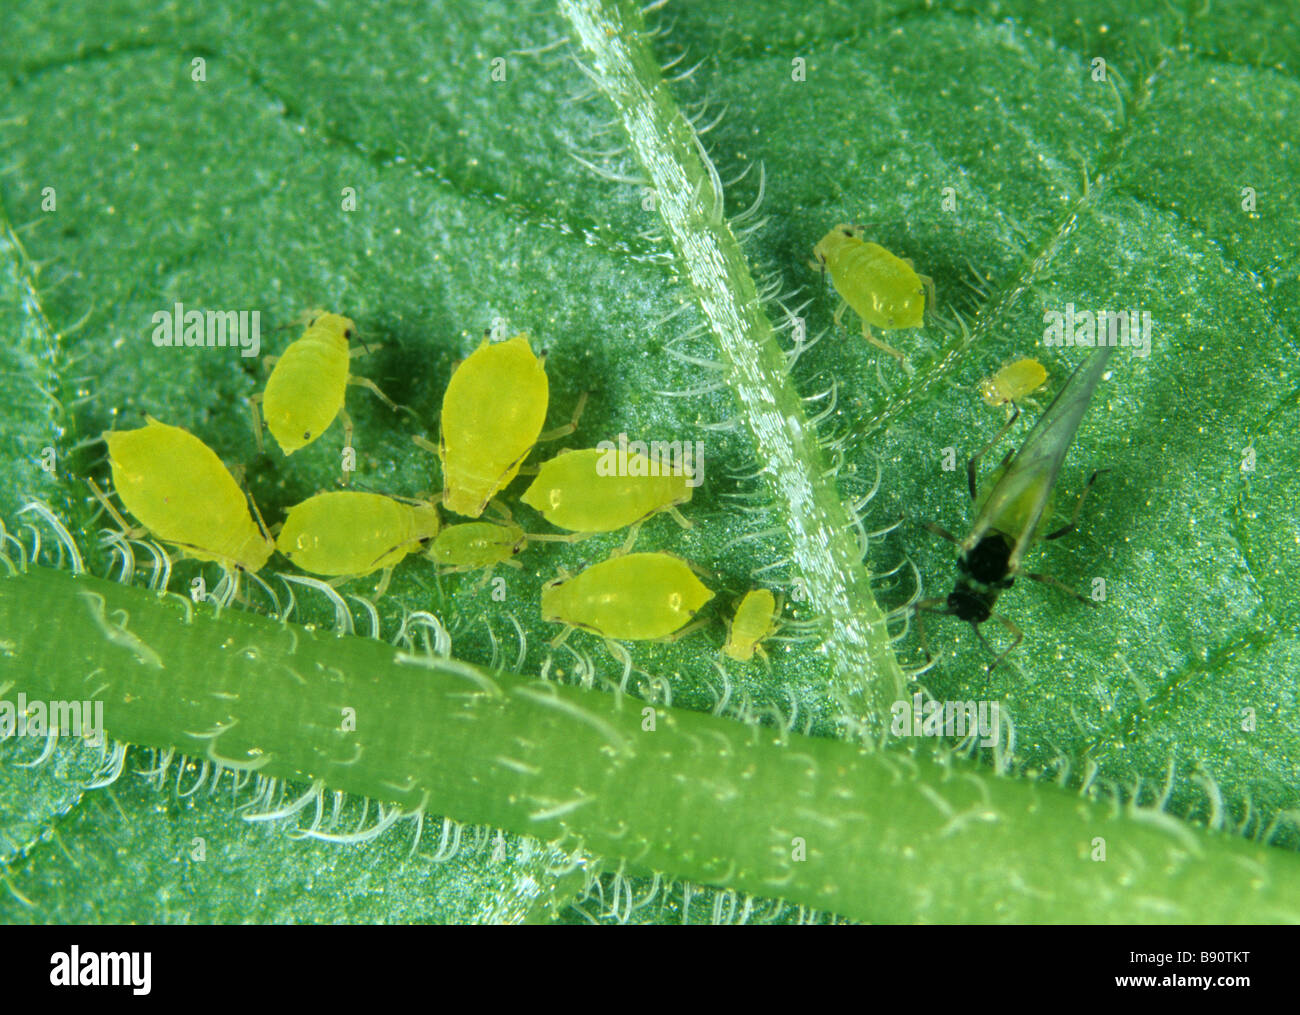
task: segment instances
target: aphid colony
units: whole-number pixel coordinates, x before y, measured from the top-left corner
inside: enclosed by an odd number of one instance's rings
[[[332,585],[382,571],[378,593],[385,591],[393,568],[414,552],[428,556],[444,574],[520,564],[513,559],[532,541],[570,541],[630,527],[629,539],[612,557],[573,576],[561,574],[540,590],[543,619],[564,625],[556,644],[577,628],[611,639],[648,640],[680,637],[700,625],[696,615],[714,596],[688,562],[665,552],[629,552],[641,524],[666,511],[688,526],[676,509],[692,499],[691,478],[680,469],[629,468],[626,475],[606,475],[597,465],[605,452],[595,449],[563,452],[542,464],[521,499],[565,534],[527,534],[497,497],[515,479],[535,446],[574,432],[586,399],[582,396],[568,425],[543,433],[550,391],[543,360],[535,356],[526,334],[501,342],[485,341],[453,371],[442,401],[440,443],[415,440],[440,458],[443,492],[431,500],[413,500],[360,491],[324,491],[292,507],[274,537],[230,471],[198,436],[150,417],[143,428],[104,433],[116,495],[140,527],[132,527],[91,483],[97,495],[128,535],[146,531],[192,558],[217,562],[231,574],[259,572],[276,550],[303,571],[329,579]],[[352,429],[343,405],[347,384],[362,383],[396,408],[372,383],[349,375],[352,320],[335,314],[317,314],[277,361],[260,401],[269,430],[287,456],[318,439],[341,416],[349,447]],[[770,591],[754,590],[743,599],[723,651],[734,660],[749,660],[776,628],[779,610]],[[471,520],[445,524],[439,508]]]

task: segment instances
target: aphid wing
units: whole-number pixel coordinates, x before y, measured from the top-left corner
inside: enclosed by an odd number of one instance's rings
[[[1015,545],[1009,560],[1010,572],[1015,572],[1037,529],[1068,450],[1114,347],[1100,345],[1073,373],[1031,431],[988,496],[964,545],[972,547],[992,528],[1014,538]]]

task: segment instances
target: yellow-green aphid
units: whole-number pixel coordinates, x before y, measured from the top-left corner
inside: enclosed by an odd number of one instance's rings
[[[292,507],[276,541],[276,549],[303,570],[318,575],[340,578],[360,577],[381,569],[388,572],[407,555],[418,550],[439,533],[440,523],[435,504],[421,502],[407,503],[383,495],[351,491],[334,491],[315,495]],[[387,573],[380,587],[387,587]]]
[[[350,318],[331,313],[320,313],[309,322],[302,336],[290,344],[276,360],[261,400],[266,425],[287,457],[318,439],[337,417],[342,417],[345,431],[345,445],[351,446],[352,425],[344,407],[347,385],[354,384],[366,387],[396,410],[396,405],[370,381],[350,373],[351,350],[349,344],[355,325]],[[256,429],[260,448],[261,428],[259,423]]]
[[[832,284],[843,299],[835,315],[836,325],[840,324],[845,309],[850,306],[863,321],[863,335],[869,342],[906,364],[905,355],[872,335],[871,326],[888,330],[919,327],[923,324],[926,290],[934,302],[933,280],[916,272],[911,261],[896,256],[877,244],[863,240],[863,227],[840,224],[825,235],[813,248],[817,265],[830,273]]]
[[[621,457],[616,450],[587,449],[562,453],[541,466],[536,478],[520,499],[538,511],[550,522],[560,528],[579,533],[610,532],[638,523],[661,511],[670,511],[683,527],[690,526],[675,510],[676,506],[688,502],[692,496],[691,480],[679,467],[666,474],[670,469],[660,467],[644,455],[632,451],[622,462],[610,462]]]
[[[570,578],[558,577],[542,587],[541,610],[544,620],[567,625],[557,641],[561,641],[573,626],[616,640],[651,640],[665,638],[681,630],[714,595],[696,576],[686,562],[667,553],[636,553],[612,557]]]
[[[1006,406],[1008,413],[1012,412],[1012,405],[1022,402],[1032,402],[1029,396],[1046,382],[1048,372],[1036,359],[1025,358],[1007,364],[1000,368],[995,375],[980,382],[980,391],[985,403],[992,407]]]
[[[251,515],[245,493],[219,458],[202,440],[185,430],[148,417],[146,426],[137,430],[107,432],[103,435],[108,447],[114,486],[125,508],[158,539],[178,545],[189,557],[218,562],[232,571],[236,566],[253,573],[264,567],[275,545]]]
[[[723,653],[732,659],[743,662],[751,659],[756,651],[762,659],[767,658],[761,642],[773,633],[780,624],[776,599],[772,592],[766,589],[756,589],[748,592],[741,601],[729,626],[727,639],[722,649]]]
[[[512,558],[527,547],[528,537],[520,527],[512,522],[502,524],[480,521],[450,525],[444,528],[433,542],[428,555],[448,573],[490,568],[500,563],[516,567],[523,566]]]
[[[486,339],[453,373],[444,396],[441,415],[442,440],[440,450],[444,479],[443,505],[451,512],[473,518],[479,517],[493,497],[513,480],[528,453],[538,440],[547,414],[549,390],[545,368],[533,353],[526,335],[521,334],[505,342],[493,343]]]

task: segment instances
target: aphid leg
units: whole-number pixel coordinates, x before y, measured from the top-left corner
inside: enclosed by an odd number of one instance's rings
[[[1077,500],[1070,520],[1068,524],[1044,537],[1049,540],[1060,538],[1072,532],[1076,527],[1076,523],[1086,498],[1100,474],[1110,470],[1106,469],[1100,469],[1093,472],[1084,486]]]
[[[404,409],[409,413],[413,414],[411,410],[396,403],[379,388],[374,382],[367,378],[350,374],[347,381],[348,384],[362,387],[370,391],[378,397],[391,409],[396,412]]]
[[[937,524],[933,522],[924,522],[923,527],[928,531],[956,545],[961,545],[961,541],[950,532]]]
[[[279,355],[267,355],[262,358],[263,367],[268,371],[272,369],[278,361],[280,357]]]
[[[250,490],[245,486],[243,486],[246,497],[252,507],[257,523],[261,532],[269,539],[273,539],[272,534],[268,528],[257,504]]]
[[[260,408],[263,398],[263,393],[256,393],[249,399],[250,410],[252,417],[254,433],[259,454],[263,454],[265,450],[262,433],[263,425]]]
[[[849,305],[845,300],[841,299],[833,316],[833,322],[838,327],[842,325],[843,316]]]
[[[703,628],[711,622],[711,618],[701,618],[692,622],[675,632],[662,638],[656,640],[661,643],[673,643]]]
[[[1019,413],[1019,407],[1015,406],[1013,413],[1004,425],[992,439],[972,457],[968,460],[967,468],[969,492],[972,500],[977,499],[976,468],[979,459],[999,443],[1017,420]]]
[[[667,512],[680,527],[686,530],[693,528],[693,522],[682,515],[675,506],[671,506],[666,509]]]
[[[1013,622],[997,614],[992,614],[993,619],[997,620],[1013,637],[1013,641],[1003,652],[999,654],[989,666],[987,672],[991,676],[992,671],[1023,641],[1023,632]],[[980,632],[978,625],[973,625],[983,644],[992,652],[991,648]]]
[[[599,533],[526,533],[527,540],[534,541],[573,543],[589,539]],[[611,555],[618,555],[619,551]]]
[[[483,573],[479,578],[471,587],[471,594],[479,592],[487,585],[491,578],[495,565],[483,569]],[[503,563],[511,564],[515,566],[521,566],[515,561],[507,561]],[[469,568],[462,568],[458,570],[469,570]]]
[[[508,524],[514,521],[512,513],[506,504],[495,497],[487,506],[486,510],[491,511]]]
[[[1040,583],[1051,585],[1083,603],[1098,609],[1100,604],[1074,590],[1055,577],[1045,574],[1024,572],[1025,576]]]
[[[578,401],[570,422],[549,431],[545,431],[538,436],[537,443],[547,442],[555,440],[573,433],[577,428],[579,420],[584,411],[588,396],[588,392],[583,392]]]
[[[113,519],[127,538],[139,538],[149,531],[143,526],[133,526],[123,517],[111,503],[106,494],[101,491],[93,479],[87,478],[87,482],[92,492],[96,498]]]
[[[628,536],[622,546],[612,553],[611,557],[624,555],[630,552],[644,523],[644,518],[632,524],[630,527]]]
[[[556,648],[560,647],[574,630],[574,626],[566,624],[562,629],[550,642],[551,647]]]
[[[382,571],[380,580],[375,588],[374,595],[376,600],[381,599],[388,589],[393,571],[393,567],[385,567]]]
[[[910,370],[910,366],[905,355],[874,336],[866,322],[864,320],[862,330],[864,338],[871,344],[897,359],[901,365]]]
[[[359,347],[354,347],[349,349],[349,355],[350,359],[359,357],[371,354],[384,348],[383,344],[367,344],[358,337]]]
[[[437,456],[441,456],[441,450],[439,445],[435,444],[424,437],[419,435],[412,435],[412,440],[417,446],[426,451]]]
[[[913,608],[913,615],[917,625],[918,637],[921,643],[921,647],[927,664],[933,661],[933,657],[929,647],[927,634],[922,617],[922,612],[927,611],[945,614],[949,612],[946,608],[946,599],[940,598],[933,598],[917,602]]]

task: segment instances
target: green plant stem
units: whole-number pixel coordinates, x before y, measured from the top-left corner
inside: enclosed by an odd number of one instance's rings
[[[1245,840],[1201,831],[1158,811],[1106,808],[1045,784],[993,777],[974,766],[792,735],[696,713],[652,707],[639,700],[496,673],[367,639],[276,623],[257,614],[213,610],[100,579],[34,566],[26,574],[0,579],[0,696],[5,700],[103,700],[106,731],[114,738],[302,782],[550,840],[565,839],[604,857],[870,921],[1127,921],[1218,922],[1300,920],[1300,857]]]
[[[812,610],[825,620],[828,632],[824,650],[849,716],[881,737],[890,705],[900,697],[906,681],[893,652],[884,615],[873,596],[853,518],[837,492],[831,469],[811,428],[739,243],[722,215],[721,184],[688,120],[682,115],[646,43],[639,13],[629,6],[597,0],[564,0],[561,5],[590,61],[589,74],[617,110],[633,153],[648,176],[664,231],[718,344],[727,382],[754,437],[758,459],[766,463],[775,498],[774,511],[785,519],[793,563],[805,584]]]

